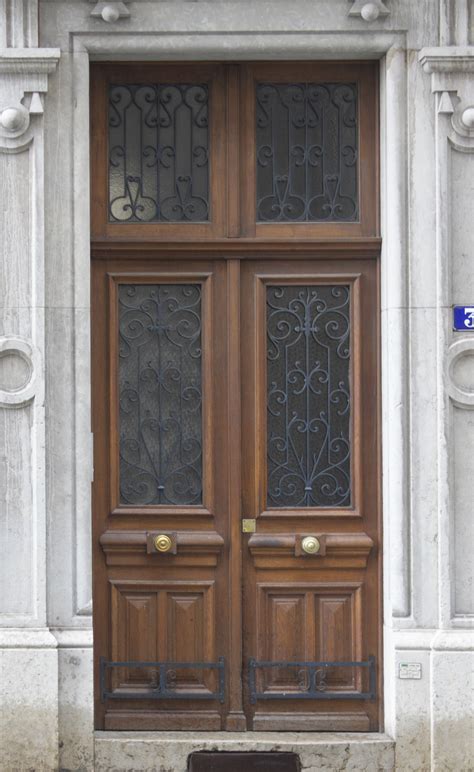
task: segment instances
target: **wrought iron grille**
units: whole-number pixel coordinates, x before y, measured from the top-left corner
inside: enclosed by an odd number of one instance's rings
[[[111,85],[109,92],[109,220],[113,222],[196,222],[209,220],[209,138],[208,125],[209,91],[207,84],[138,84],[134,85]]]
[[[108,699],[151,699],[155,700],[181,699],[218,700],[223,704],[225,696],[225,658],[220,656],[217,662],[157,662],[135,661],[109,661],[101,656],[99,665],[100,669],[100,688],[101,698],[103,702]],[[218,689],[214,692],[187,691],[178,687],[176,675],[178,669],[208,671],[217,671],[218,677]],[[146,688],[136,692],[129,688],[118,690],[110,689],[108,685],[108,673],[117,668],[123,669],[146,670],[150,678],[150,682]]]
[[[121,284],[119,288],[119,411],[120,433],[120,497],[123,504],[136,505],[159,504],[190,505],[202,503],[202,461],[201,286],[197,284]]]
[[[248,670],[248,683],[251,703],[255,704],[257,700],[290,699],[332,700],[351,699],[362,700],[376,700],[376,662],[375,657],[369,656],[367,661],[337,661],[333,662],[283,661],[258,661],[254,659],[249,659]],[[297,690],[280,690],[273,688],[263,691],[257,691],[257,671],[267,672],[282,668],[286,669],[297,668],[298,672]],[[368,674],[366,678],[368,685],[367,691],[334,689],[327,682],[327,675],[328,671],[334,672],[343,668],[359,669],[360,675],[364,671]]]
[[[267,505],[271,507],[349,507],[351,496],[350,467],[350,287],[343,285],[323,285],[301,286],[267,286]]]
[[[358,221],[358,167],[357,85],[350,83],[259,83],[256,92],[257,186],[257,222],[307,221]]]

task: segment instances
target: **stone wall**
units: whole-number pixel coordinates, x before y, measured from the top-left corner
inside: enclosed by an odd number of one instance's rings
[[[397,770],[468,770],[474,767],[474,752],[468,741],[472,718],[472,622],[474,607],[472,581],[474,473],[474,333],[452,332],[452,304],[474,303],[473,206],[474,110],[474,4],[468,0],[355,0],[229,0],[99,3],[86,0],[0,0],[0,200],[1,204],[0,331],[0,575],[0,770],[93,770],[90,496],[92,469],[90,426],[89,239],[89,59],[338,59],[375,58],[381,60],[382,296],[385,728],[396,741]],[[399,679],[402,663],[421,663],[421,679]]]

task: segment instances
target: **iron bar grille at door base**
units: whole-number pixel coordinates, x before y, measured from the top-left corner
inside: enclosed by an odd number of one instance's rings
[[[101,656],[100,661],[100,684],[101,700],[116,699],[193,699],[219,700],[220,704],[224,702],[225,688],[225,657],[220,657],[217,662],[158,662],[136,661],[109,661]],[[107,673],[115,668],[140,669],[154,672],[153,681],[156,681],[156,685],[151,683],[145,684],[148,688],[138,692],[127,688],[121,691],[114,691],[107,688]],[[176,690],[176,671],[179,669],[217,670],[218,674],[218,688],[217,692],[201,693],[192,691]]]
[[[367,661],[328,662],[286,661],[277,661],[279,662],[249,660],[248,679],[251,703],[255,704],[257,700],[290,699],[340,699],[363,699],[374,700],[376,696],[376,678],[375,657],[370,656]],[[368,691],[341,691],[331,690],[331,685],[327,683],[327,675],[330,668],[332,670],[336,668],[359,668],[368,670]],[[295,667],[299,669],[297,674],[299,678],[296,691],[270,689],[266,691],[257,691],[257,670],[287,669]]]

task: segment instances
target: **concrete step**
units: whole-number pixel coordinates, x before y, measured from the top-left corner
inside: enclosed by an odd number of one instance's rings
[[[354,772],[379,772],[383,770],[394,770],[394,741],[386,734],[342,733],[248,732],[95,732],[95,772],[186,772],[190,753],[201,750],[238,751],[280,751],[298,753],[302,772],[338,772],[345,769]]]

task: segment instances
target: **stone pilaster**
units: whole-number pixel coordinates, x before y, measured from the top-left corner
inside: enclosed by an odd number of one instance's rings
[[[420,62],[425,72],[430,74],[435,118],[436,214],[436,336],[438,348],[437,402],[439,459],[438,468],[438,631],[432,641],[432,753],[436,769],[448,768],[467,769],[472,761],[473,746],[467,739],[472,736],[472,692],[470,688],[473,663],[474,574],[472,504],[474,497],[474,338],[471,332],[453,332],[452,306],[474,304],[473,236],[474,206],[474,47],[454,45],[420,51]],[[458,2],[453,7],[454,41],[465,40],[468,18],[461,12],[466,5]],[[466,30],[459,21],[466,20]]]
[[[0,543],[0,753],[4,770],[19,768],[17,763],[39,770],[56,770],[58,749],[57,642],[47,627],[46,589],[47,537],[45,455],[45,379],[44,362],[45,340],[44,295],[44,114],[49,75],[54,71],[60,55],[59,49],[37,49],[37,16],[34,2],[4,3],[0,4],[0,154],[0,252],[2,256],[0,275],[0,422],[0,528],[2,535]]]

